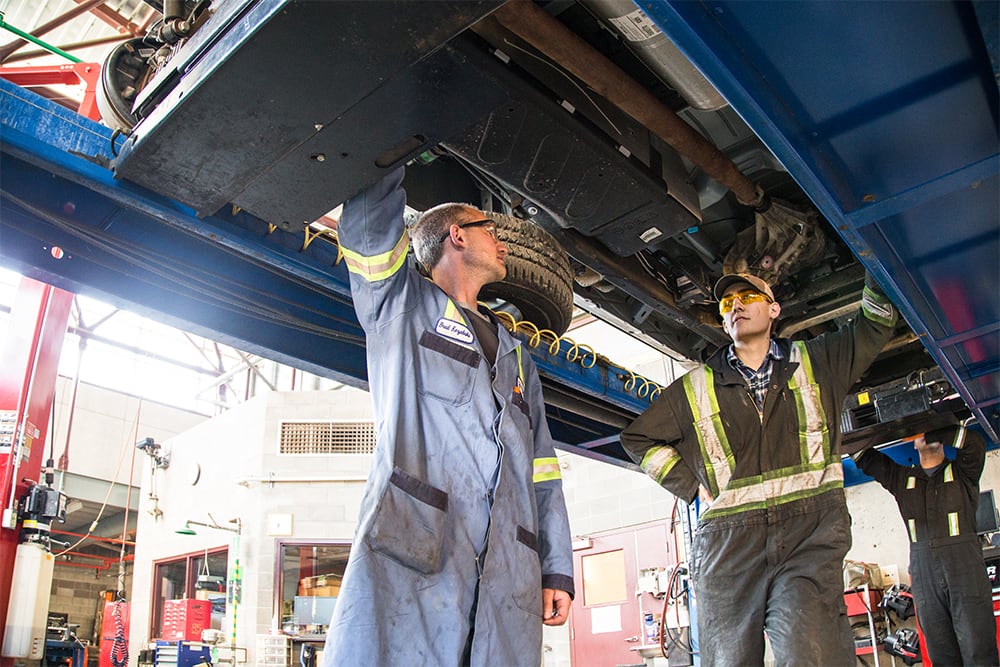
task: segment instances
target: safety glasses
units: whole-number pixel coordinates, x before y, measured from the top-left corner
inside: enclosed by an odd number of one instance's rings
[[[492,236],[495,241],[497,240],[496,225],[495,221],[488,219],[484,219],[458,224],[456,223],[459,228],[463,229],[471,227],[482,226]],[[441,235],[438,243],[443,243],[450,235],[450,224],[448,231]]]
[[[738,299],[744,305],[763,301],[771,304],[774,300],[762,293],[755,290],[744,290],[724,296],[719,303],[719,311],[723,316],[733,310],[735,301]]]

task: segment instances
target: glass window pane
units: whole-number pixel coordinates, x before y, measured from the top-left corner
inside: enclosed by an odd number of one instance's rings
[[[228,550],[207,553],[207,567],[205,556],[197,556],[192,559],[192,566],[195,570],[194,599],[205,600],[212,602],[210,628],[223,630],[226,609],[228,566]]]
[[[176,561],[160,563],[155,566],[154,577],[154,596],[152,637],[163,637],[162,612],[165,601],[184,598],[186,594],[185,590],[187,579],[187,559],[181,559]]]
[[[607,552],[582,556],[581,561],[584,590],[584,604],[588,606],[624,602],[627,598],[624,550],[616,550]]]
[[[323,638],[331,617],[348,559],[350,544],[308,545],[298,545],[282,544],[280,552],[280,590],[282,628],[284,632],[298,636]]]

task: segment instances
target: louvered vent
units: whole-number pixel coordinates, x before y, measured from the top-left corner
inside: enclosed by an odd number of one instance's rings
[[[373,422],[282,422],[281,427],[279,454],[370,454],[374,452],[375,444],[375,431]]]

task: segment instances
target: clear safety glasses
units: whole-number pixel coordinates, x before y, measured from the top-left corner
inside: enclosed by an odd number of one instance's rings
[[[719,303],[719,312],[723,315],[733,310],[735,302],[738,299],[744,305],[762,301],[769,303],[774,301],[765,294],[755,290],[744,290],[724,296]]]
[[[498,240],[495,221],[488,219],[483,219],[459,224],[455,223],[461,229],[472,227],[481,226],[492,236],[495,241]],[[439,243],[442,243],[450,237],[450,224],[449,229],[439,238]]]

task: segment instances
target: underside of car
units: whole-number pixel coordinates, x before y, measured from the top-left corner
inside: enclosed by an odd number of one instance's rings
[[[575,308],[585,310],[663,351],[700,361],[726,342],[711,288],[725,272],[748,271],[771,281],[782,312],[776,332],[792,338],[812,338],[856,318],[866,269],[775,156],[680,50],[629,0],[525,2],[287,2],[272,0],[163,2],[163,17],[144,38],[129,41],[111,52],[102,75],[104,120],[129,136],[112,166],[117,177],[137,183],[209,215],[231,204],[282,230],[299,233],[392,167],[405,164],[408,204],[418,211],[444,201],[464,201],[498,215],[503,237],[512,247],[510,284],[490,285],[482,295],[496,307],[562,335]],[[846,449],[903,436],[969,415],[968,410],[912,330],[902,320],[894,338],[856,386],[882,398],[877,414],[869,400],[850,399],[843,416]]]

